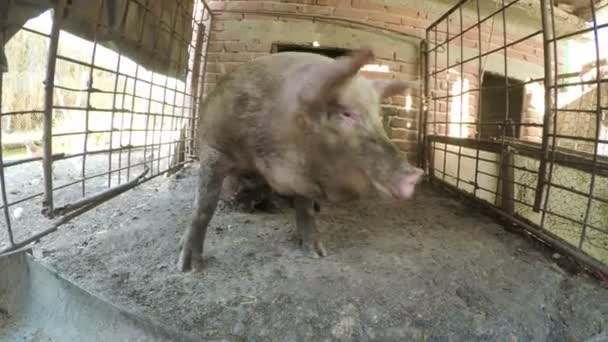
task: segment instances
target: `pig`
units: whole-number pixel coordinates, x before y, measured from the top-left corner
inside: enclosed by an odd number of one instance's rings
[[[359,73],[361,68],[375,59],[371,49],[362,48],[346,56],[334,59],[311,53],[295,52],[284,52],[261,57],[240,66],[224,77],[206,98],[200,109],[198,150],[200,159],[200,172],[191,225],[185,231],[180,242],[178,268],[182,271],[196,270],[202,267],[202,255],[207,227],[214,214],[224,179],[228,175],[257,174],[278,194],[292,198],[295,210],[296,236],[305,252],[315,257],[327,256],[327,252],[316,225],[314,215],[317,201],[339,202],[361,198],[369,194],[380,194],[386,197],[402,200],[410,198],[423,174],[422,170],[409,164],[389,140],[383,127],[379,111],[382,98],[404,93],[418,83],[393,80],[370,80]]]

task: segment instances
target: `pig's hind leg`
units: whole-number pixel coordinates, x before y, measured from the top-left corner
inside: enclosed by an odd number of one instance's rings
[[[327,252],[321,240],[320,234],[317,228],[314,215],[316,210],[315,202],[312,200],[304,197],[296,196],[294,199],[294,203],[296,218],[296,223],[297,237],[305,251],[314,257],[323,257],[327,255]]]
[[[203,146],[201,156],[199,179],[191,225],[186,229],[180,243],[180,253],[178,263],[178,268],[183,272],[193,269],[202,269],[202,256],[205,237],[208,225],[214,213],[218,203],[223,181],[227,174],[227,168],[224,161],[224,157],[222,153],[207,146]]]

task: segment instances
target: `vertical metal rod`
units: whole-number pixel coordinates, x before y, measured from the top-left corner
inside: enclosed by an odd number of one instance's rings
[[[583,250],[583,244],[585,240],[590,217],[591,208],[596,178],[598,154],[599,150],[599,144],[601,125],[601,119],[602,111],[601,100],[602,92],[600,62],[599,37],[596,12],[593,0],[590,0],[590,8],[592,16],[594,31],[593,29],[595,48],[595,53],[596,61],[595,65],[596,73],[596,116],[595,143],[594,147],[592,171],[591,175],[589,195],[587,203],[583,226],[578,247]]]
[[[505,144],[505,138],[507,134],[507,127],[509,126],[510,116],[509,76],[508,71],[508,51],[507,30],[505,0],[501,0],[502,9],[501,14],[502,14],[503,38],[503,62],[505,101],[505,112],[501,135],[501,156],[499,164],[499,178],[496,187],[496,192],[500,189],[501,201],[505,198],[506,194],[513,192],[502,187],[506,185],[512,187],[512,183],[508,184],[504,181],[507,175],[503,174],[503,170],[508,172],[509,169],[505,167],[504,162],[508,160],[509,153],[507,151],[508,148]],[[491,36],[490,41],[491,43]]]
[[[118,167],[118,184],[122,184],[122,168],[123,144],[124,123],[125,117],[125,101],[127,94],[127,90],[128,78],[124,76],[124,80],[122,88],[122,97],[120,111],[121,111],[120,126],[119,136]]]
[[[117,66],[115,75],[114,94],[113,92],[112,107],[113,105],[111,124],[112,122],[112,131],[110,134],[110,147],[108,164],[110,171],[112,170],[113,142],[113,138],[114,134],[113,129],[115,114],[117,110],[116,102],[116,98],[120,76],[119,76],[121,68],[122,59],[122,55],[119,51]],[[126,77],[123,85],[122,94],[121,106],[119,110],[121,111],[119,135],[119,147],[122,145],[124,125],[124,107],[126,92],[127,78]],[[126,20],[130,7],[130,1],[126,1],[124,7],[125,7],[123,13],[120,24],[120,35],[121,39],[125,39],[125,30]],[[122,148],[120,148],[118,152],[118,184],[121,184],[122,156]],[[109,172],[108,175],[108,188],[111,187],[112,172]]]
[[[93,76],[96,59],[97,45],[98,47],[97,37],[98,29],[99,31],[100,22],[103,11],[104,0],[99,0],[98,9],[98,14],[96,18],[93,46],[91,61],[91,65],[89,68],[89,73],[87,83],[87,95],[86,99],[85,124],[82,162],[81,171],[82,182],[81,183],[82,196],[85,197],[86,193],[86,164],[88,147],[89,127],[89,121],[91,105],[91,95],[93,87],[94,78]]]
[[[157,72],[152,72],[151,80],[150,85],[150,90],[148,96],[148,105],[146,119],[146,124],[144,140],[144,161],[146,161],[146,166],[150,168],[151,175],[154,175],[153,163],[154,155],[151,159],[148,166],[147,158],[148,160],[148,147],[152,150],[152,154],[154,154],[154,145],[155,137],[156,121],[157,115],[154,115],[152,121],[153,121],[151,133],[149,126],[150,121],[149,118],[152,111],[152,105],[153,91],[156,84],[154,81],[155,76],[157,76]],[[155,39],[152,51],[153,55],[157,56],[159,55],[158,46],[160,39],[161,34],[160,33],[162,26],[162,20],[164,16],[165,10],[165,2],[161,2],[161,8],[157,23],[158,24],[155,28],[157,32],[154,32]],[[151,146],[148,146],[148,135],[150,132],[152,140]],[[163,112],[164,110],[164,100],[163,102]]]
[[[53,218],[54,214],[53,192],[52,137],[53,108],[54,102],[54,87],[58,45],[60,34],[60,30],[63,20],[65,5],[65,0],[57,1],[53,10],[53,20],[50,37],[47,65],[47,72],[45,82],[43,129],[43,165],[44,191],[42,204],[43,208],[42,213],[49,218]]]
[[[135,102],[136,100],[135,95],[137,91],[137,85],[140,67],[137,63],[135,70],[135,77],[133,80],[133,86],[131,94],[131,101],[129,129],[128,144],[129,148],[127,151],[127,183],[130,179],[131,168],[132,150],[132,139],[133,131]]]
[[[481,138],[482,128],[481,124],[483,115],[482,106],[482,86],[483,82],[482,47],[482,34],[481,19],[480,0],[476,0],[477,27],[478,33],[478,83],[477,87],[479,90],[478,94],[477,109],[476,132],[476,137],[477,143],[475,163],[475,181],[473,195],[477,198],[477,192],[480,188],[479,183],[479,170],[480,148],[479,142]]]
[[[165,109],[167,103],[166,99],[167,95],[167,89],[169,77],[168,75],[165,75],[165,81],[163,89],[162,102],[162,113],[160,125],[159,138],[157,168],[159,173],[161,169],[161,150],[163,146],[162,141],[164,131],[164,119],[166,114]],[[170,71],[172,67],[172,53],[175,33],[178,17],[181,2],[177,2],[172,16],[171,31],[169,40],[170,40],[168,49],[169,53],[168,58],[168,65]],[[178,63],[181,63],[181,48],[180,53]],[[173,112],[175,109],[175,102],[173,102]],[[170,152],[171,150],[171,146],[168,146]],[[176,93],[176,89],[174,89],[174,94]],[[168,158],[170,164],[171,158]],[[177,82],[176,85],[177,88]]]
[[[546,187],[544,204],[541,216],[541,228],[544,229],[548,206],[550,197],[553,172],[555,165],[556,148],[557,144],[555,136],[551,141],[551,148],[549,170],[547,179],[545,183]],[[553,67],[552,81],[550,85],[552,88],[553,96],[550,95],[551,88],[548,88],[544,91],[549,92],[549,109],[550,113],[553,113],[553,108],[558,109],[558,88],[554,86],[554,82],[557,82],[559,70],[558,71],[557,48],[557,41],[554,41],[549,47],[552,54],[553,63],[554,69]],[[550,20],[551,18],[550,27],[553,36],[556,32],[556,28],[554,12],[553,0],[547,0],[548,1]],[[553,132],[557,133],[558,117],[557,111],[552,121]]]
[[[108,188],[110,188],[112,183],[112,174],[113,176],[112,167],[113,145],[114,128],[115,114],[118,109],[116,105],[116,99],[118,90],[119,76],[118,74],[120,70],[122,58],[122,56],[119,52],[118,59],[116,69],[113,95],[112,98],[112,108],[110,124],[110,135],[109,144],[108,161]],[[122,119],[121,121],[121,134],[122,132]],[[119,157],[119,170],[120,168],[120,155]],[[120,184],[120,172],[118,182]],[[124,91],[123,93],[123,100],[124,98]],[[123,114],[124,117],[124,111]]]
[[[548,143],[552,112],[551,107],[551,87],[553,83],[552,67],[551,62],[551,40],[554,34],[551,30],[551,24],[552,20],[550,8],[552,5],[552,0],[540,0],[541,12],[541,18],[543,30],[544,60],[544,109],[543,126],[540,161],[536,192],[533,209],[535,212],[539,212],[541,208],[542,199],[546,182],[547,162],[549,158],[549,148]]]
[[[427,126],[428,114],[429,84],[429,60],[428,43],[429,35],[428,31],[425,31],[425,39],[421,42],[420,46],[421,66],[421,70],[423,82],[423,92],[420,99],[420,116],[418,124],[419,136],[418,140],[419,148],[418,162],[420,167],[425,171],[427,163],[425,150],[429,148],[426,144],[426,138],[428,134]]]
[[[437,127],[437,121],[438,103],[436,93],[438,89],[438,79],[439,75],[435,73],[434,78],[434,88],[435,94],[433,97],[434,108],[433,113],[433,134],[438,136]],[[431,178],[434,177],[435,161],[435,151],[436,143],[433,142],[428,154],[431,161],[429,169],[429,175]],[[434,50],[434,64],[433,73],[437,72],[438,64],[438,50],[436,47]],[[435,47],[438,45],[437,26],[434,26],[434,41]]]
[[[128,145],[132,147],[132,139],[134,118],[135,104],[136,99],[135,97],[137,90],[137,84],[139,80],[139,75],[140,65],[136,64],[135,76],[133,80],[133,85],[131,106],[130,117],[129,130]],[[144,11],[141,28],[138,34],[138,52],[141,52],[141,48],[143,47],[143,40],[145,31],[146,23],[148,19],[148,8],[151,0],[146,0],[145,7],[143,7]],[[127,154],[127,181],[130,181],[131,170],[132,148],[129,148]],[[139,1],[135,2],[140,9],[142,9],[142,6]],[[147,132],[143,134],[147,136]],[[152,86],[151,82],[149,86]],[[126,0],[129,1],[133,0]]]
[[[450,81],[450,40],[449,42],[450,34],[450,16],[448,15],[445,20],[446,24],[446,83],[446,92],[447,98],[446,103],[445,126],[445,131],[444,135],[449,137],[449,128],[451,120],[449,116],[450,112],[450,89],[451,85],[449,81]],[[447,142],[444,146],[443,161],[443,167],[442,178],[445,182],[447,174],[447,165],[448,145]]]
[[[460,68],[460,87],[459,91],[460,103],[459,133],[459,137],[463,139],[463,124],[464,96],[469,96],[468,93],[464,94],[464,56],[464,34],[462,34],[463,30],[463,16],[462,9],[463,3],[459,7],[459,16],[460,52],[460,62],[459,60]],[[460,144],[458,147],[458,157],[456,179],[456,187],[459,188],[461,167],[462,147]]]
[[[10,216],[8,202],[9,204],[8,197],[6,191],[6,184],[3,159],[2,136],[2,120],[0,120],[0,183],[4,218],[6,223],[7,231],[10,245],[15,246]],[[2,114],[3,96],[3,81],[4,73],[0,65],[0,118]],[[3,53],[4,49],[5,41],[5,29],[3,25],[3,29],[0,32],[0,53]]]

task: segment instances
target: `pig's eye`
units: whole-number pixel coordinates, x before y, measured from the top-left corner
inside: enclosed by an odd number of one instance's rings
[[[343,111],[342,113],[341,111],[341,116],[344,118],[352,119],[356,119],[358,115],[352,112],[347,111]]]

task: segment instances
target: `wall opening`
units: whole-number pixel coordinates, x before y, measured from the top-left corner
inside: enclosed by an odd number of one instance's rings
[[[505,89],[505,77],[503,76],[491,73],[485,73],[482,80],[481,101],[481,114],[480,118],[481,130],[480,138],[495,139],[503,136],[503,126],[497,123],[504,123],[507,104],[506,100],[508,94],[508,117],[510,122],[518,123],[522,121],[522,114],[524,95],[524,86],[520,86],[512,87],[515,85],[522,85],[521,81],[512,78],[508,78],[510,89]],[[505,137],[514,138],[519,138],[520,134],[518,125],[507,125],[505,132]]]
[[[326,56],[334,59],[348,54],[352,51],[351,50],[342,48],[325,47],[310,45],[274,43],[272,47],[271,53],[290,52],[301,52],[314,53]]]

